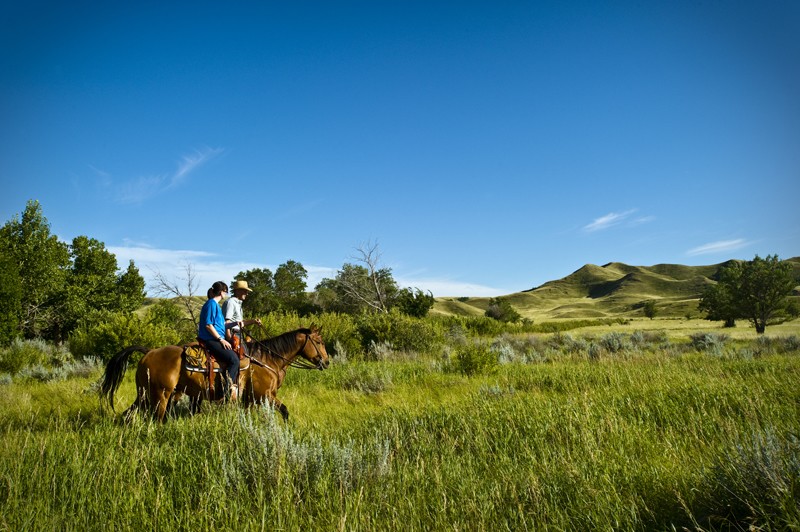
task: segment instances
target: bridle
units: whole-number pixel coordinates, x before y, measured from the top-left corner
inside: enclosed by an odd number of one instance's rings
[[[301,347],[293,354],[288,358],[275,351],[269,347],[263,342],[254,338],[253,343],[258,345],[260,349],[279,359],[283,360],[290,367],[309,370],[323,370],[323,358],[318,345],[311,337],[312,333],[304,332],[305,338]],[[309,341],[314,348],[317,355],[318,361],[316,364],[302,357],[297,357],[305,348]],[[246,356],[255,364],[266,368],[277,374],[277,371],[264,362],[259,361],[248,354]],[[243,332],[252,338],[245,329]]]

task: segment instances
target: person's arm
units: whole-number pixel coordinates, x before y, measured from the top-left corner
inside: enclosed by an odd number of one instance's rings
[[[214,324],[209,323],[205,325],[206,329],[213,338],[217,339],[221,338],[213,325]]]
[[[211,321],[210,313],[204,325],[206,329],[213,338],[219,339],[223,348],[227,349],[231,349],[231,346],[227,339],[223,336],[220,336],[214,325]]]

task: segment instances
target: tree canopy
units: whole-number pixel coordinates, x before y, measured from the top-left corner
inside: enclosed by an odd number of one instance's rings
[[[95,311],[133,311],[141,305],[144,299],[144,281],[132,261],[125,272],[117,273],[116,257],[106,249],[103,243],[85,236],[77,236],[69,246],[50,233],[50,226],[38,201],[31,200],[21,216],[16,215],[0,229],[0,246],[3,254],[0,263],[1,276],[8,279],[15,279],[21,293],[18,298],[10,292],[4,306],[17,306],[16,311],[7,308],[6,312],[16,316],[16,332],[2,339],[6,341],[16,334],[29,338],[38,337],[61,342],[77,327],[80,320]]]
[[[309,298],[306,292],[308,272],[298,261],[290,260],[277,267],[274,275],[268,268],[258,268],[238,273],[234,279],[247,281],[249,287],[253,290],[244,301],[243,308],[249,315],[262,315],[279,310],[306,314],[311,311]]]
[[[357,254],[354,258],[357,264],[345,263],[334,278],[325,278],[315,287],[314,302],[322,310],[356,315],[361,314],[388,314],[393,308],[408,316],[424,317],[434,304],[434,296],[430,293],[426,294],[416,288],[400,288],[394,278],[391,269],[382,265],[377,243],[368,243],[356,249]]]
[[[700,302],[700,308],[707,312],[707,319],[721,319],[731,324],[734,318],[747,319],[753,323],[758,334],[764,333],[769,320],[786,306],[786,297],[790,294],[796,283],[793,277],[791,264],[780,261],[777,255],[767,256],[764,260],[757,255],[752,261],[740,262],[732,262],[722,267],[719,273],[719,279],[716,285],[707,289]]]
[[[521,316],[506,298],[499,297],[490,299],[488,308],[485,312],[485,316],[504,322],[515,322],[521,320]]]

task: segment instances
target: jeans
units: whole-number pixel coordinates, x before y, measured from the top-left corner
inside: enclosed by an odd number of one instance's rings
[[[223,348],[220,340],[211,340],[205,342],[211,352],[218,363],[225,368],[231,383],[237,384],[240,361],[238,356],[234,351]],[[225,391],[225,396],[229,397],[229,389],[228,380],[223,378],[223,388]]]

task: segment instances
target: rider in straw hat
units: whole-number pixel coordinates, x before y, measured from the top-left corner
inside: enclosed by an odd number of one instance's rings
[[[232,284],[233,297],[228,298],[223,304],[222,309],[225,320],[233,334],[238,335],[243,345],[242,328],[255,323],[262,325],[260,319],[256,319],[244,320],[242,308],[242,304],[252,290],[249,288],[246,280],[237,280]]]

